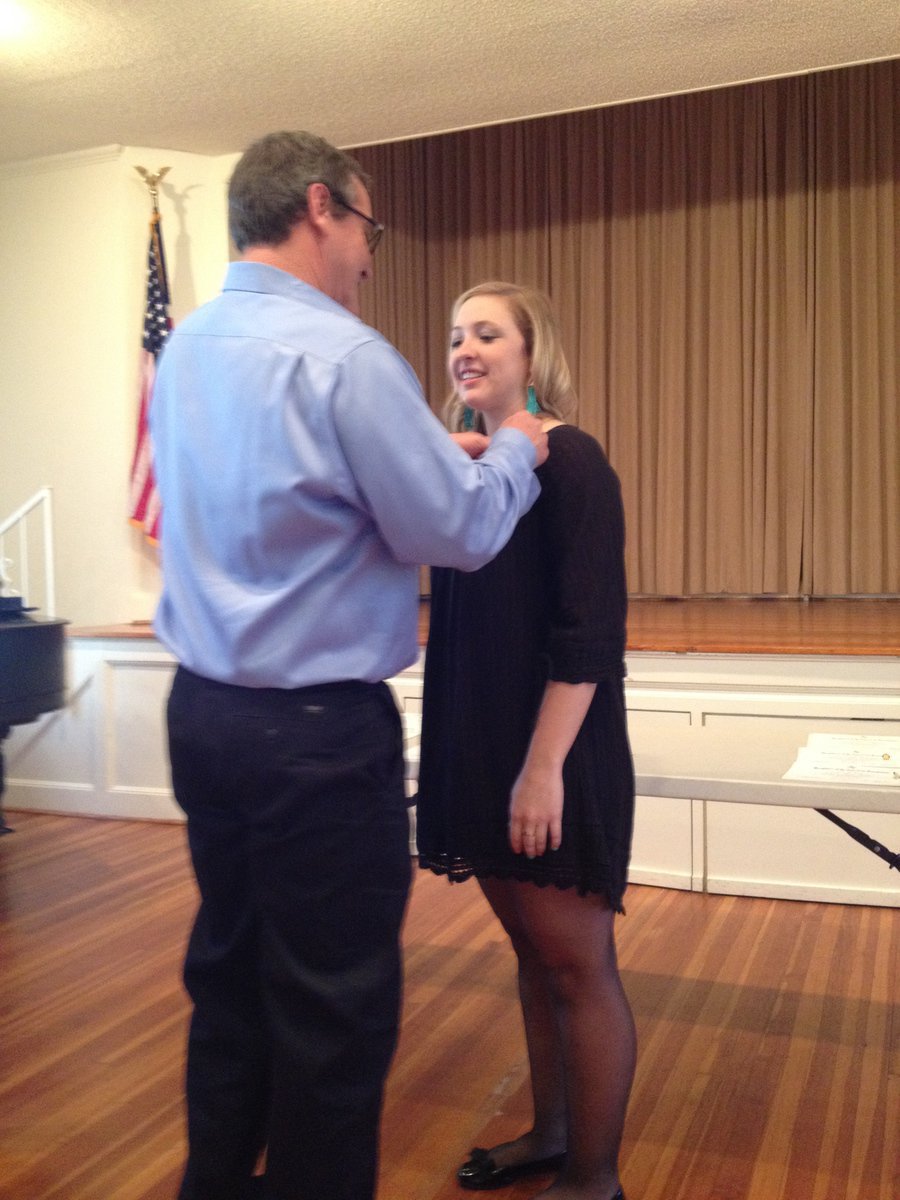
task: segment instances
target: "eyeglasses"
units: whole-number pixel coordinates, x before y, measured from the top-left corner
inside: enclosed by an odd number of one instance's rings
[[[351,205],[337,192],[331,191],[332,199],[343,208],[363,219],[369,227],[366,231],[366,237],[370,253],[374,253],[379,244],[385,229],[384,225]]]

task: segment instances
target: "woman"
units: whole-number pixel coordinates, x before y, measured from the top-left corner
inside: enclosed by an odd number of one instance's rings
[[[558,1171],[557,1180],[542,1195],[557,1200],[624,1200],[616,1164],[635,1061],[635,1030],[617,968],[613,926],[625,889],[633,813],[633,779],[623,695],[626,596],[623,561],[624,529],[618,481],[596,440],[563,422],[575,399],[549,303],[540,293],[505,283],[484,283],[465,292],[454,304],[448,366],[454,390],[446,420],[465,449],[477,456],[504,419],[524,406],[540,413],[549,432],[550,456],[538,472],[542,494],[497,559],[475,573],[433,570],[431,624],[426,664],[417,836],[421,866],[458,881],[474,875],[515,948],[534,1103],[533,1128],[519,1138],[488,1150],[476,1149],[457,1174],[461,1185],[474,1191],[500,1187],[524,1175]]]

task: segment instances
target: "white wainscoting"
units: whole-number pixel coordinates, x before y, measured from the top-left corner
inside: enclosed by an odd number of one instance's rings
[[[6,808],[103,817],[179,820],[183,817],[172,796],[166,748],[164,706],[174,671],[174,659],[153,639],[100,639],[72,637],[67,640],[67,708],[46,715],[33,724],[14,728],[5,745],[7,789],[4,799]]]
[[[69,706],[30,725],[15,728],[4,746],[7,775],[6,809],[139,819],[182,820],[170,790],[164,728],[164,707],[175,663],[153,639],[70,637],[67,652]],[[667,654],[639,653],[628,655],[627,701],[634,747],[670,744],[695,726],[717,724],[737,742],[748,738],[776,763],[804,743],[809,732],[878,733],[900,736],[900,663],[897,659],[864,657]],[[631,876],[635,882],[724,893],[900,906],[900,875],[810,808],[701,801],[655,796],[638,796]],[[884,813],[842,814],[890,849],[900,849],[900,793],[887,799]],[[402,711],[421,711],[422,662],[390,681]]]
[[[733,739],[737,759],[750,749],[770,779],[778,781],[811,732],[900,736],[900,659],[881,657],[677,654],[629,653],[626,689],[631,740],[637,757],[651,748],[665,761],[665,751],[700,727],[715,733],[718,741]],[[811,808],[768,803],[752,804],[639,796],[631,871],[632,880],[727,894],[835,901],[900,907],[900,874]],[[900,851],[900,789],[885,787],[884,812],[842,812],[838,797],[828,806],[891,850]]]

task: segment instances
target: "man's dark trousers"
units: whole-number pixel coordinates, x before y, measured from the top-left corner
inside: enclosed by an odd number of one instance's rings
[[[188,836],[201,902],[187,952],[183,977],[195,1006],[188,1041],[187,1083],[189,1156],[179,1200],[241,1200],[261,1150],[266,1149],[265,1193],[274,1200],[366,1200],[374,1194],[383,1082],[396,1044],[401,982],[399,934],[411,879],[400,720],[386,684],[340,683],[293,690],[245,688],[210,681],[179,667],[167,708],[174,794],[188,816]]]

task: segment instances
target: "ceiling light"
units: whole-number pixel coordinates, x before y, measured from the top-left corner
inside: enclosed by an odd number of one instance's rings
[[[0,39],[11,40],[27,35],[31,30],[34,24],[33,14],[21,3],[16,0],[0,0]]]

